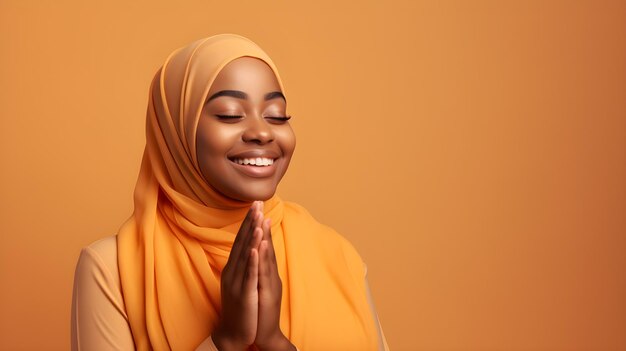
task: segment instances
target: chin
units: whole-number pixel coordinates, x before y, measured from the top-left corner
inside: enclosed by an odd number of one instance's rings
[[[229,197],[242,201],[250,202],[259,200],[264,201],[271,199],[274,195],[276,191],[276,188],[269,189],[265,188],[263,189],[253,190],[245,192],[238,192],[231,195]]]

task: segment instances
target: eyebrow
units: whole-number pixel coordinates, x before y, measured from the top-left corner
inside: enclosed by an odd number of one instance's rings
[[[242,91],[234,90],[222,90],[215,93],[210,97],[208,98],[207,103],[212,100],[218,97],[223,96],[228,96],[245,100],[247,100],[249,95]],[[286,99],[282,92],[278,91],[276,91],[265,94],[264,99],[265,101],[277,98],[282,98],[286,103]]]

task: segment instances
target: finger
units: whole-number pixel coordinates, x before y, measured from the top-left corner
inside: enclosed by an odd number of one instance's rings
[[[242,238],[244,233],[247,233],[251,223],[254,219],[255,211],[258,206],[258,202],[254,201],[248,210],[248,212],[242,222],[238,232],[234,242],[232,247],[230,251],[229,262],[231,257],[239,257],[239,253],[241,252],[243,239]]]
[[[271,231],[271,227],[270,223],[271,219],[269,218],[265,219],[264,219],[262,224],[263,234],[263,240],[270,240]]]
[[[238,238],[240,236],[241,238],[236,252],[233,253],[233,261],[239,261],[243,260],[247,261],[246,250],[250,243],[255,228],[259,226],[263,218],[260,210],[259,209],[259,201],[254,201],[254,208],[252,212],[249,220],[245,227],[242,225],[237,234]]]
[[[244,236],[242,240],[241,249],[239,256],[236,260],[247,260],[246,256],[246,252],[250,246],[253,239],[253,234],[256,229],[261,227],[261,222],[262,224],[263,219],[261,211],[257,207],[256,212],[246,234],[241,234]]]
[[[255,214],[259,207],[259,203],[255,200],[253,203],[248,210],[248,211],[245,217],[240,226],[240,230],[237,232],[245,232],[250,226],[254,219]],[[236,242],[239,238],[239,236],[236,236]]]
[[[265,220],[264,219],[263,226],[264,236],[264,240],[267,240],[268,244],[268,246],[269,262],[275,265],[277,265],[274,247],[271,232],[271,219],[269,218]]]
[[[259,246],[259,261],[258,284],[258,288],[260,292],[267,292],[271,287],[270,280],[271,282],[270,274],[271,270],[269,264],[268,241],[262,240]]]
[[[262,234],[260,228],[255,228],[255,229],[251,236],[253,240],[250,242],[250,246],[245,248],[245,253],[240,261],[238,261],[234,267],[233,279],[233,283],[236,286],[242,286],[249,263],[252,250],[258,250],[259,243],[261,240]]]
[[[243,282],[243,286],[244,292],[250,293],[254,293],[258,288],[258,281],[259,259],[259,252],[257,248],[253,248],[250,252],[247,268]]]

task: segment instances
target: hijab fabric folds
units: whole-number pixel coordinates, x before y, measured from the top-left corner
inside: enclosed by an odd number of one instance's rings
[[[284,92],[277,69],[265,52],[249,39],[233,34],[221,34],[196,41],[172,53],[155,76],[151,85],[146,124],[146,145],[134,194],[134,211],[118,232],[118,259],[123,296],[137,350],[192,350],[211,334],[221,315],[220,279],[236,234],[251,203],[241,202],[222,195],[205,180],[199,170],[196,148],[196,129],[210,86],[222,68],[232,60],[245,56],[261,59],[272,68]],[[284,201],[275,195],[265,202],[265,216],[271,218],[273,239],[279,271],[283,286],[280,326],[284,334],[301,350],[375,350],[377,341],[374,318],[367,302],[363,262],[350,243],[332,229],[319,223],[302,206]]]

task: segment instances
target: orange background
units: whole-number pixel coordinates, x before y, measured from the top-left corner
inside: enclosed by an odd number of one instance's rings
[[[194,40],[222,32],[239,33],[257,42],[275,60],[284,82],[299,146],[278,194],[301,204],[322,222],[334,227],[356,246],[369,266],[369,278],[381,322],[391,350],[626,350],[626,3],[618,1],[353,1],[78,1],[0,1],[0,158],[0,265],[0,350],[68,350],[72,276],[80,248],[101,237],[113,234],[132,211],[132,195],[144,145],[145,113],[150,79],[171,51]]]

